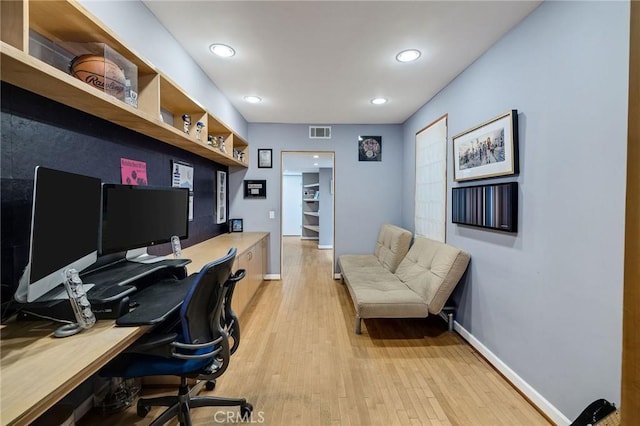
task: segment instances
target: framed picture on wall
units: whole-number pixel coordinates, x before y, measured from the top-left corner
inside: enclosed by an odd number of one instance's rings
[[[227,175],[225,171],[217,171],[216,192],[216,215],[216,224],[224,224],[227,220],[226,209],[227,211],[226,198]]]
[[[272,149],[258,149],[258,168],[272,168]]]
[[[266,198],[267,194],[266,193],[266,180],[244,180],[244,199],[259,198]]]
[[[243,219],[239,219],[235,218],[237,219],[230,219],[229,224],[229,231],[232,232],[243,232]]]
[[[171,160],[171,177],[172,187],[183,188],[189,188],[189,221],[193,221],[193,216],[194,212],[193,208],[194,196],[194,168],[192,164],[175,160]]]
[[[456,135],[452,137],[453,147],[454,181],[464,181],[516,174],[519,172],[517,110],[511,110],[470,129]]]
[[[358,136],[358,161],[381,161],[382,153],[382,136]]]

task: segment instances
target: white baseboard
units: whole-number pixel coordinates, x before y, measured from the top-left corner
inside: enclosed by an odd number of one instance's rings
[[[304,240],[319,240],[319,238],[317,237],[304,237],[304,236],[299,239]]]
[[[501,360],[477,339],[456,321],[454,321],[454,329],[473,347],[479,352],[524,395],[558,426],[567,426],[572,422],[566,417],[554,406],[541,395],[530,385]]]
[[[325,249],[333,249],[333,245],[318,245],[318,249],[324,250]]]
[[[281,280],[281,275],[279,274],[265,274],[263,278],[265,280]]]
[[[334,279],[338,280],[342,278],[340,273],[334,273]]]

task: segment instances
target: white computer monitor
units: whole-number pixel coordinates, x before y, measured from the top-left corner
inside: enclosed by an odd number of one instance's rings
[[[98,250],[101,202],[101,179],[38,166],[35,171],[30,240],[29,262],[20,280],[19,285],[14,297],[17,301],[22,303],[35,301],[62,284],[64,270],[74,268],[79,272],[96,263]]]

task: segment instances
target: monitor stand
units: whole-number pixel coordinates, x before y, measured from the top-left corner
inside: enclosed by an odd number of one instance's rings
[[[156,263],[167,259],[165,256],[156,256],[148,254],[146,246],[145,248],[134,249],[132,250],[128,250],[126,254],[126,259],[131,262],[141,263],[145,264],[149,264]]]

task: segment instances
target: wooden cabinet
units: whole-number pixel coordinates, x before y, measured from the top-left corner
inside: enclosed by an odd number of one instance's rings
[[[249,151],[247,142],[209,111],[183,91],[180,87],[144,59],[140,57],[119,40],[116,35],[75,1],[51,1],[18,0],[0,2],[1,25],[1,40],[0,77],[3,81],[130,129],[163,142],[180,148],[221,164],[248,168]],[[138,108],[134,107],[106,93],[75,78],[68,73],[30,54],[30,31],[52,43],[92,41],[105,44],[137,67],[138,95]],[[210,135],[217,138],[223,136],[225,143],[225,152],[208,144],[206,138]],[[183,132],[182,114],[190,114],[192,124],[190,133]],[[205,126],[199,141],[196,135],[195,128],[198,121],[203,122]],[[243,153],[243,162],[233,156],[234,150]]]
[[[235,270],[240,269],[245,269],[246,273],[245,278],[237,283],[232,300],[232,307],[238,316],[241,316],[257,291],[263,281],[266,270],[263,258],[265,252],[266,238],[261,240],[236,257]]]

